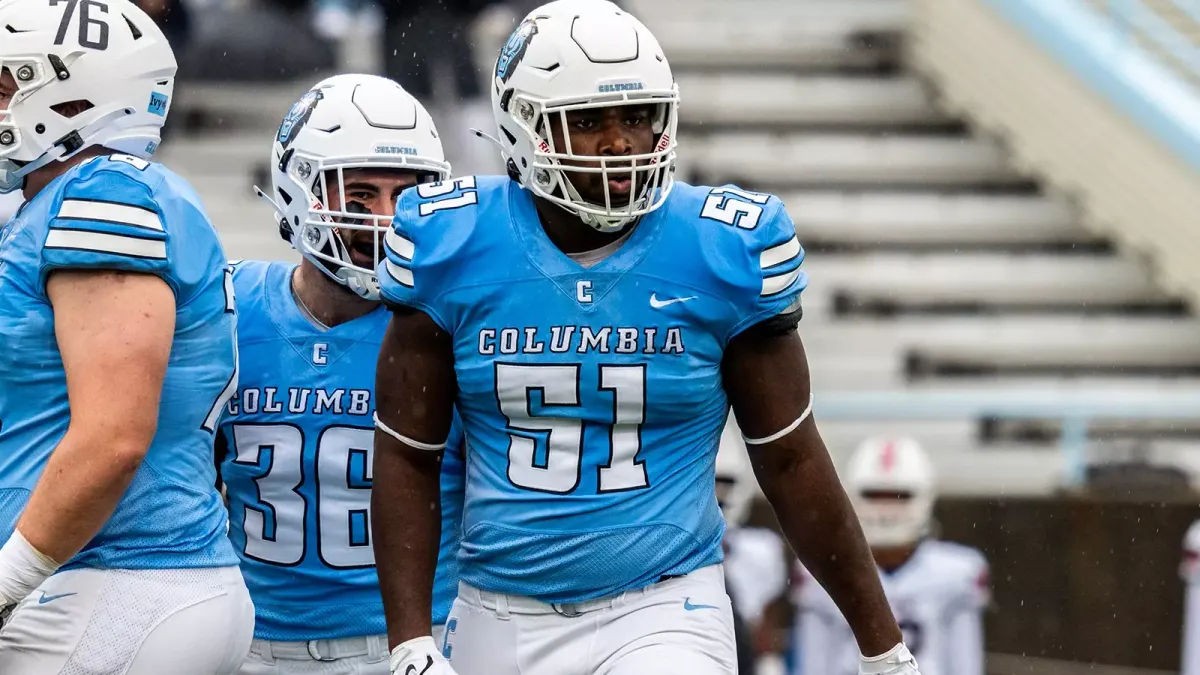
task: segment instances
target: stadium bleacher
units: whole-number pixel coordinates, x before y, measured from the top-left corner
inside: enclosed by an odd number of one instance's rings
[[[1179,301],[1155,286],[1153,271],[1141,259],[1119,252],[1080,225],[1069,199],[1045,192],[1009,158],[999,140],[972,132],[938,106],[935,88],[905,65],[902,36],[907,21],[906,3],[859,1],[799,3],[705,4],[706,23],[728,26],[715,38],[671,25],[684,8],[669,2],[637,2],[634,7],[663,38],[677,70],[684,96],[686,176],[706,182],[730,181],[782,193],[808,250],[807,318],[802,328],[818,391],[946,391],[980,393],[1021,388],[1073,392],[1196,387],[1200,354],[1188,339],[1199,327]],[[1008,425],[1010,433],[994,434],[984,418],[891,422],[866,419],[823,420],[821,426],[835,453],[844,453],[868,433],[899,430],[918,436],[942,465],[949,491],[1029,494],[1056,488],[1062,472],[1053,434],[1033,442],[1021,431],[1044,423],[1035,419]],[[754,18],[794,13],[804,28],[766,22]],[[749,24],[767,34],[743,41]]]
[[[1162,290],[1148,262],[1080,225],[1071,197],[1042,189],[1033,173],[1013,161],[1002,140],[971,128],[941,105],[935,85],[907,64],[903,38],[912,10],[905,0],[757,0],[735,3],[712,0],[633,0],[625,4],[657,33],[676,71],[682,92],[680,179],[715,184],[730,182],[782,194],[808,252],[809,287],[803,330],[819,400],[826,394],[948,392],[972,395],[1031,390],[1076,394],[1094,392],[1200,392],[1200,347],[1193,338],[1200,326],[1179,298]],[[192,89],[180,100],[228,111],[229,125],[222,133],[178,137],[163,145],[160,159],[181,169],[200,190],[232,257],[293,257],[271,223],[269,206],[251,194],[250,180],[266,155],[274,122],[305,83],[264,87],[252,99],[232,91]],[[1005,422],[975,415],[902,421],[824,415],[820,426],[838,457],[871,432],[901,431],[918,437],[939,463],[951,493],[1045,494],[1059,487],[1065,469],[1054,432],[1061,416],[1048,407],[1046,416]],[[1114,420],[1095,426],[1093,444],[1157,436],[1166,423]],[[1170,461],[1189,463],[1191,446],[1176,438],[1161,443]],[[509,27],[497,24],[481,32],[480,51],[493,51]],[[1176,23],[1194,18],[1163,10],[1169,3],[1151,3]]]

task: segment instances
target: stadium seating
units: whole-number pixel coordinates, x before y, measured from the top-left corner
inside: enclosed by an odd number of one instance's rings
[[[875,35],[894,35],[905,26],[909,8],[905,0],[804,0],[797,2],[773,0],[752,0],[737,2],[706,0],[691,2],[680,0],[634,0],[622,3],[643,20],[654,32],[676,68],[684,69],[702,67],[719,69],[742,68],[875,68],[888,65],[894,54],[894,42],[875,42],[868,39]],[[848,52],[848,41],[856,38],[868,44]]]
[[[832,127],[872,124],[882,127],[932,127],[950,121],[933,103],[928,89],[920,79],[911,76],[850,78],[822,74],[802,75],[764,71],[745,73],[699,72],[685,71],[677,78],[682,93],[688,124],[699,127],[757,125]]]
[[[686,3],[644,0],[630,4],[662,38],[679,72],[684,104],[686,178],[776,191],[783,195],[809,253],[805,264],[811,279],[803,328],[817,393],[942,391],[985,396],[990,392],[1026,390],[1060,394],[1200,390],[1200,350],[1192,347],[1199,323],[1189,318],[1182,302],[1156,285],[1155,271],[1142,259],[1083,228],[1069,196],[1044,192],[993,136],[967,130],[940,105],[935,88],[904,62],[903,34],[911,18],[909,4],[882,1],[702,3],[708,18],[688,20]],[[1053,490],[1066,470],[1055,449],[1059,423],[1049,411],[1046,419],[827,419],[820,424],[834,453],[842,456],[867,434],[909,433],[930,447],[951,491],[1017,494]],[[1122,439],[1159,435],[1173,423],[1096,423],[1094,435]],[[691,21],[725,26],[702,33]]]
[[[1064,472],[1064,458],[1055,452],[1060,415],[1010,421],[973,416],[895,420],[888,415],[822,416],[822,397],[858,393],[942,392],[970,396],[1027,391],[1066,396],[1090,392],[1200,392],[1200,326],[1177,296],[1163,291],[1147,261],[1081,226],[1071,196],[1042,190],[1031,170],[1012,161],[1001,139],[968,128],[941,104],[936,88],[904,62],[903,36],[912,14],[905,0],[631,0],[625,4],[657,33],[677,72],[682,92],[681,179],[775,191],[784,198],[808,253],[809,288],[802,331],[812,364],[821,429],[839,459],[870,433],[907,433],[929,448],[951,493],[1043,494],[1056,488]],[[193,179],[221,230],[231,257],[293,257],[270,220],[270,207],[250,193],[249,176],[266,155],[272,130],[264,111],[273,106],[281,117],[294,95],[281,85],[252,101],[231,94],[219,103],[237,123],[221,135],[181,137],[164,144],[161,156]],[[1120,439],[1158,435],[1173,423],[1116,420],[1097,424],[1096,435]],[[1184,435],[1158,444],[1166,456],[1189,462],[1188,428]],[[494,27],[479,49],[488,49],[504,29]]]

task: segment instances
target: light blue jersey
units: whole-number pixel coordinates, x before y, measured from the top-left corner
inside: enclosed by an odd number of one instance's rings
[[[460,421],[456,415],[448,442],[443,455],[440,480],[441,504],[441,538],[436,572],[432,594],[432,625],[439,626],[445,625],[458,592],[458,584],[460,576],[460,566],[458,558],[462,536],[462,522],[465,482],[464,439]]]
[[[191,186],[167,168],[123,155],[95,158],[74,167],[38,193],[0,233],[0,540],[8,539],[49,457],[68,428],[70,410],[62,361],[55,339],[54,312],[46,293],[47,278],[57,269],[120,270],[154,274],[171,286],[176,302],[175,332],[158,413],[157,431],[143,463],[107,524],[67,566],[127,569],[208,567],[236,565],[237,559],[225,535],[227,514],[216,487],[212,456],[215,426],[221,409],[236,386],[235,315],[229,272],[218,238]]]
[[[225,453],[220,466],[232,513],[230,536],[242,560],[242,571],[256,608],[256,637],[268,640],[299,641],[383,634],[386,629],[370,538],[369,509],[373,447],[374,386],[377,355],[391,313],[381,308],[357,319],[326,329],[317,326],[300,311],[291,290],[293,263],[248,261],[235,264],[233,280],[238,297],[239,320],[240,386],[221,419],[220,428]],[[444,544],[451,560],[456,553],[462,464],[449,458],[444,465],[443,487],[460,492],[448,492]],[[443,621],[457,592],[457,577],[451,566],[440,565],[434,619]],[[455,444],[445,454],[454,458],[462,449]]]
[[[547,602],[577,602],[641,587],[721,561],[724,524],[714,495],[716,451],[729,406],[722,386],[720,365],[727,342],[741,331],[794,305],[807,282],[793,225],[777,198],[730,188],[704,188],[677,183],[666,204],[645,217],[615,254],[587,269],[559,251],[544,233],[529,193],[505,177],[468,177],[406,191],[401,198],[379,277],[386,301],[422,309],[453,336],[460,413],[469,450],[460,560],[463,580],[486,590],[534,597]]]

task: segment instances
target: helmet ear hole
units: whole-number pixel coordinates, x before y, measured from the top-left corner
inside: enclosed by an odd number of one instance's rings
[[[83,99],[79,99],[56,104],[50,107],[52,111],[67,119],[71,119],[82,113],[95,107],[90,101]]]
[[[144,34],[137,27],[130,18],[126,15],[122,15],[122,17],[125,21],[130,31],[132,36],[135,41],[141,38]]]

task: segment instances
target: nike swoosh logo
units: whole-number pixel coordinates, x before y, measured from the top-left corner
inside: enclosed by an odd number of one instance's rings
[[[405,675],[424,675],[433,665],[433,660],[431,656],[427,655],[427,662],[424,668],[417,674],[416,666],[411,664],[406,668]]]
[[[38,601],[39,604],[46,604],[55,600],[60,599],[66,597],[77,595],[77,593],[67,593],[48,596],[43,590],[41,598],[40,597]]]
[[[690,597],[685,599],[684,606],[685,611],[694,611],[704,609],[719,609],[717,606],[700,604],[692,604],[690,601]]]
[[[650,300],[651,307],[655,309],[659,309],[676,303],[680,303],[696,299],[697,296],[691,296],[679,298],[673,298],[665,300],[661,300],[656,297],[656,294],[652,293]]]

